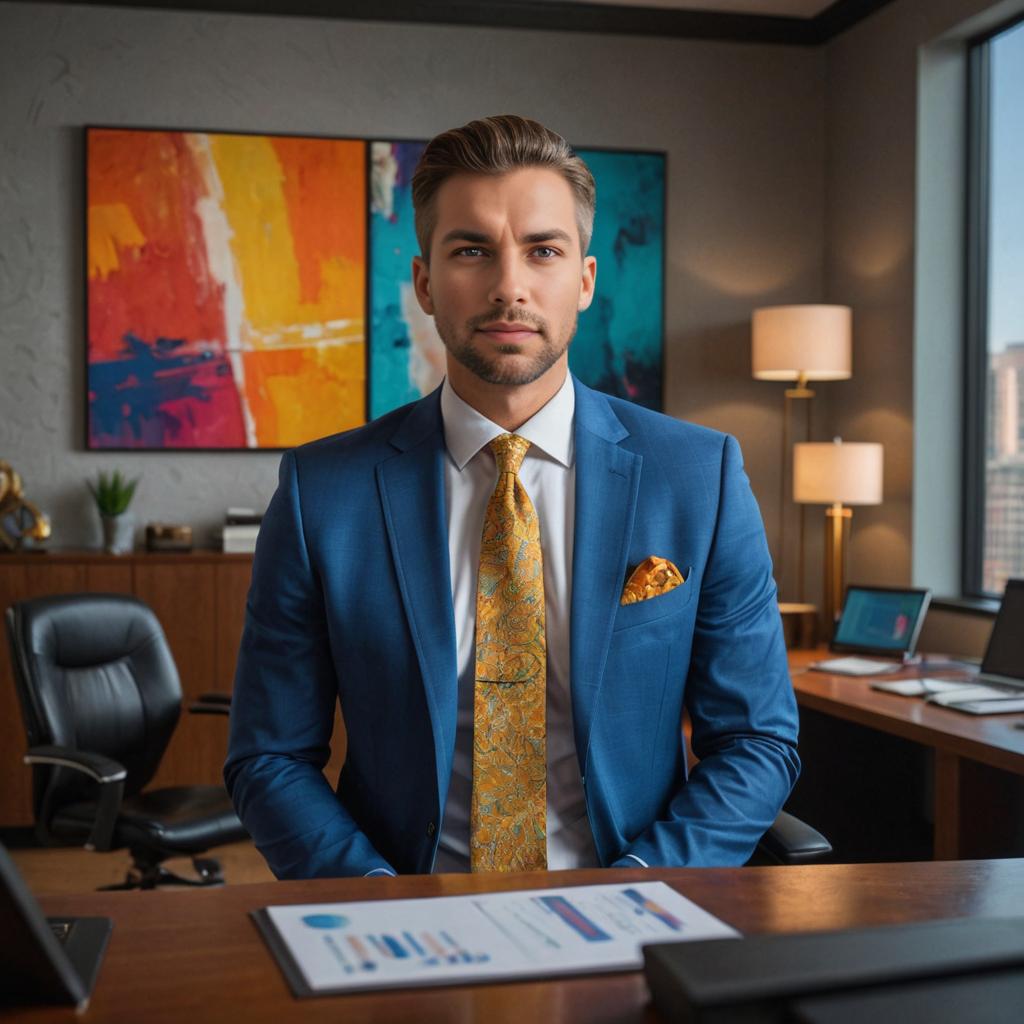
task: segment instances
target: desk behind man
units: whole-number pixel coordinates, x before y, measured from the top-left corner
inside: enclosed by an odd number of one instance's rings
[[[261,531],[237,672],[226,780],[242,820],[279,877],[431,871],[438,865],[486,870],[603,865],[742,864],[774,818],[798,774],[795,713],[764,530],[733,438],[590,391],[568,374],[568,344],[595,291],[596,263],[586,252],[593,220],[594,179],[561,138],[535,122],[509,116],[471,123],[429,143],[412,182],[421,255],[413,261],[417,298],[445,342],[448,377],[442,390],[359,429],[288,453]],[[348,756],[334,794],[322,776],[337,698],[347,724]],[[688,779],[680,724],[685,704],[699,763]]]
[[[918,859],[933,855],[938,859],[1020,856],[1024,851],[1024,731],[1014,728],[1021,715],[974,716],[912,698],[871,688],[881,677],[850,677],[809,670],[809,665],[828,656],[827,648],[789,652],[795,694],[801,710],[803,755],[809,769],[795,790],[787,809],[814,822],[827,833],[839,860]],[[970,679],[968,668],[930,660],[926,660],[880,679],[937,676],[950,679]]]

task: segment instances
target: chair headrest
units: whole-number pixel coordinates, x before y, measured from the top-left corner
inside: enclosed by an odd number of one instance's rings
[[[20,603],[17,614],[22,641],[33,654],[61,668],[81,668],[118,660],[149,644],[163,639],[163,631],[155,614],[147,605],[129,596],[118,594],[71,594],[42,597]]]

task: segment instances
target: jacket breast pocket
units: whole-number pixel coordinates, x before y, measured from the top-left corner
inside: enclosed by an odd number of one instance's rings
[[[663,594],[630,604],[618,606],[613,628],[615,633],[654,621],[680,612],[687,607],[698,585],[691,567],[687,567],[684,573],[685,582]]]

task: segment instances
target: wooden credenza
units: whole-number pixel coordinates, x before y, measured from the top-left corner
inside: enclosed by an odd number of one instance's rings
[[[73,592],[114,592],[134,595],[152,608],[162,623],[180,674],[184,700],[182,716],[151,787],[219,782],[227,748],[227,717],[188,714],[184,707],[201,693],[217,690],[230,693],[242,630],[253,556],[204,551],[182,554],[135,553],[118,557],[90,551],[60,552],[0,555],[0,612],[13,603],[43,595]],[[5,635],[0,660],[0,827],[32,825],[30,769],[21,762],[26,742]],[[335,781],[344,749],[344,734],[336,715],[332,760],[326,773]]]

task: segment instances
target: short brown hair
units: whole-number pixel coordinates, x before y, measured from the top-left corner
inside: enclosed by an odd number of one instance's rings
[[[412,179],[412,195],[415,217],[415,228],[422,257],[428,261],[431,238],[436,222],[435,195],[444,181],[458,173],[497,175],[528,167],[548,167],[561,173],[573,190],[582,253],[586,254],[592,233],[596,198],[594,178],[588,167],[561,136],[534,120],[516,115],[499,115],[473,121],[460,128],[448,130],[431,140],[420,158]]]

